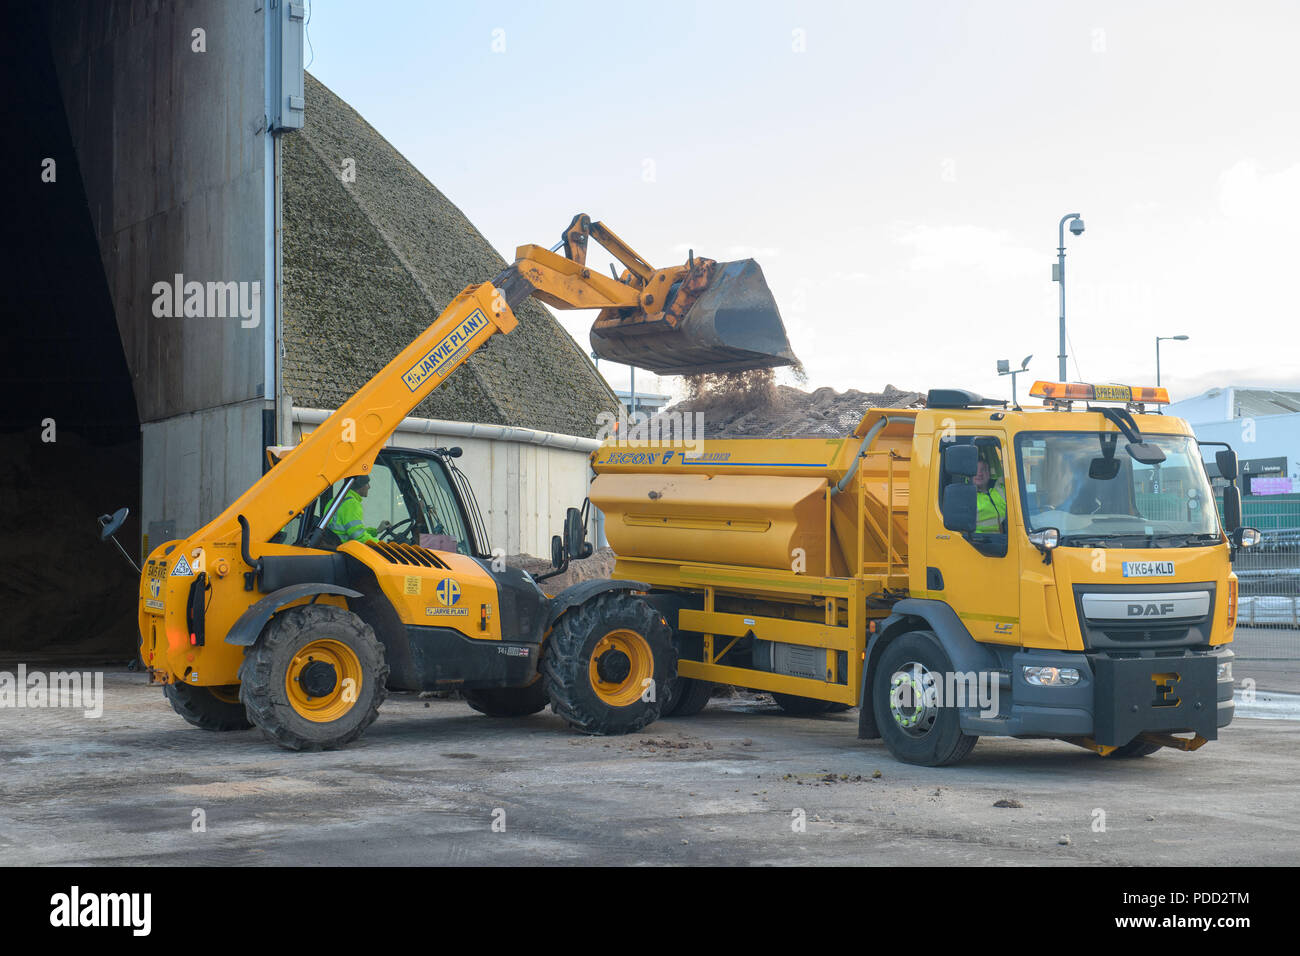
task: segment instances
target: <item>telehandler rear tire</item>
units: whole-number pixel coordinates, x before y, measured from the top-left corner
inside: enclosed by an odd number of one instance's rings
[[[661,718],[694,716],[704,709],[713,695],[714,687],[713,682],[681,677],[668,683],[666,690],[666,699],[661,706]]]
[[[793,716],[817,716],[828,712],[833,706],[832,702],[818,699],[773,692],[772,695],[778,705],[785,714]]]
[[[182,682],[165,684],[164,694],[174,710],[189,723],[204,730],[219,732],[246,730],[253,726],[239,697],[237,686],[214,688],[187,685]]]
[[[933,632],[916,631],[903,634],[885,648],[872,677],[872,706],[878,729],[892,755],[903,762],[927,766],[945,766],[957,763],[970,753],[979,737],[961,732],[957,708],[943,699],[944,675],[952,671],[952,666]],[[937,697],[928,699],[923,692],[933,685]]]
[[[548,701],[544,679],[539,679],[527,687],[466,689],[462,694],[471,708],[487,716],[497,718],[512,718],[532,715],[541,711],[546,707]]]
[[[338,606],[314,604],[290,608],[274,616],[246,655],[240,670],[240,696],[252,721],[270,738],[286,749],[301,751],[337,749],[358,738],[374,720],[387,692],[388,669],[382,644],[376,639],[373,629],[352,612]]]
[[[676,678],[677,657],[670,630],[659,611],[640,598],[625,592],[606,592],[565,613],[553,627],[543,653],[542,666],[552,710],[578,732],[596,735],[615,735],[636,732],[660,717],[666,687]]]

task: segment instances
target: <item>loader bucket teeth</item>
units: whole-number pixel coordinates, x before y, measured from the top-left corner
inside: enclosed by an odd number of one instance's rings
[[[755,259],[713,264],[708,284],[679,317],[673,314],[673,300],[684,293],[675,285],[662,312],[652,316],[629,310],[609,310],[601,313],[591,331],[592,350],[601,358],[642,368],[664,375],[688,375],[704,372],[737,371],[793,365],[797,362],[774,298]]]

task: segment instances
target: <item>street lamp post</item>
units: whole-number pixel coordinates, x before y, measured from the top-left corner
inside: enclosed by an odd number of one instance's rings
[[[1060,287],[1060,325],[1059,380],[1063,382],[1068,381],[1067,364],[1065,320],[1065,258],[1064,235],[1065,224],[1070,221],[1070,232],[1076,236],[1084,232],[1084,223],[1079,213],[1073,213],[1062,217],[1058,226],[1058,262],[1053,269],[1053,280],[1058,282]]]
[[[1158,388],[1161,383],[1160,358],[1160,341],[1169,340],[1186,341],[1190,337],[1186,335],[1175,335],[1177,336],[1160,337],[1156,336],[1156,364],[1157,368],[1156,385]]]

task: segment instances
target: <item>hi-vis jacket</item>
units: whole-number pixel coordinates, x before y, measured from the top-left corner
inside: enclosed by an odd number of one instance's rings
[[[363,504],[361,496],[355,491],[349,490],[343,499],[328,525],[328,529],[342,541],[357,540],[364,542],[377,541],[374,535],[375,529],[363,525]]]

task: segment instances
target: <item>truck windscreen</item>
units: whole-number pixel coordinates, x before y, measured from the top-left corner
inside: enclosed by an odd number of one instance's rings
[[[1015,438],[1021,498],[1028,531],[1058,528],[1062,547],[1169,547],[1202,546],[1222,540],[1213,496],[1194,438],[1178,435],[1145,435],[1145,441],[1162,449],[1166,459],[1160,464],[1142,464],[1128,455],[1124,438],[1113,432],[1025,432]]]

